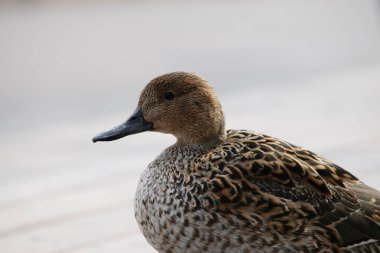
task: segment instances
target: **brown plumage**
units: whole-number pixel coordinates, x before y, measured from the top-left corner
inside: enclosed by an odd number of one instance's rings
[[[183,72],[176,72],[164,75],[152,80],[142,92],[137,109],[128,121],[117,127],[95,137],[93,141],[108,141],[144,131],[154,131],[172,134],[177,137],[177,142],[162,152],[148,167],[141,176],[135,199],[135,210],[136,218],[144,235],[150,244],[159,252],[235,252],[358,252],[367,253],[380,252],[380,192],[367,186],[354,176],[337,165],[314,153],[275,138],[251,131],[241,130],[225,130],[224,116],[219,102],[212,89],[207,83],[196,75]]]

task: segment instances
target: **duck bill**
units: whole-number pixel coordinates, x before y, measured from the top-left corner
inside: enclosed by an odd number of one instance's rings
[[[108,131],[103,132],[95,136],[92,140],[94,143],[100,141],[111,141],[119,139],[129,135],[140,133],[146,131],[148,131],[152,129],[153,124],[145,121],[144,116],[143,118],[142,108],[139,106],[126,122],[123,123],[113,128]]]

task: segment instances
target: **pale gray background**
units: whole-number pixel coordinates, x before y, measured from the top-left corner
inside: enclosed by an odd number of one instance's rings
[[[133,213],[133,197],[138,177],[150,161],[165,147],[174,142],[173,136],[146,133],[110,143],[91,144],[93,134],[122,122],[134,110],[140,91],[149,80],[162,73],[179,70],[195,72],[207,79],[214,87],[225,109],[229,128],[242,128],[260,131],[308,148],[327,157],[349,170],[372,186],[380,188],[380,29],[379,0],[318,0],[184,1],[50,1],[2,1],[0,5],[0,251],[6,253],[43,253],[154,252],[138,230]]]

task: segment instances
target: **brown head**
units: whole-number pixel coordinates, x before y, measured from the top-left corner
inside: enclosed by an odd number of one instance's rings
[[[213,90],[207,82],[194,74],[183,72],[173,72],[158,77],[149,82],[141,93],[137,109],[131,117],[123,124],[109,131],[100,134],[94,137],[93,141],[107,141],[114,140],[129,135],[145,131],[154,131],[172,134],[177,137],[177,145],[205,145],[218,143],[225,138],[225,126],[224,117],[221,106]]]

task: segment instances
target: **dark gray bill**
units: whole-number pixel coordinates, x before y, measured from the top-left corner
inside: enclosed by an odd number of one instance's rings
[[[130,135],[135,134],[146,131],[152,129],[153,124],[145,121],[143,117],[143,115],[141,107],[138,107],[129,119],[125,122],[120,125],[115,127],[108,131],[103,132],[95,136],[92,140],[94,143],[98,141],[111,141]]]

